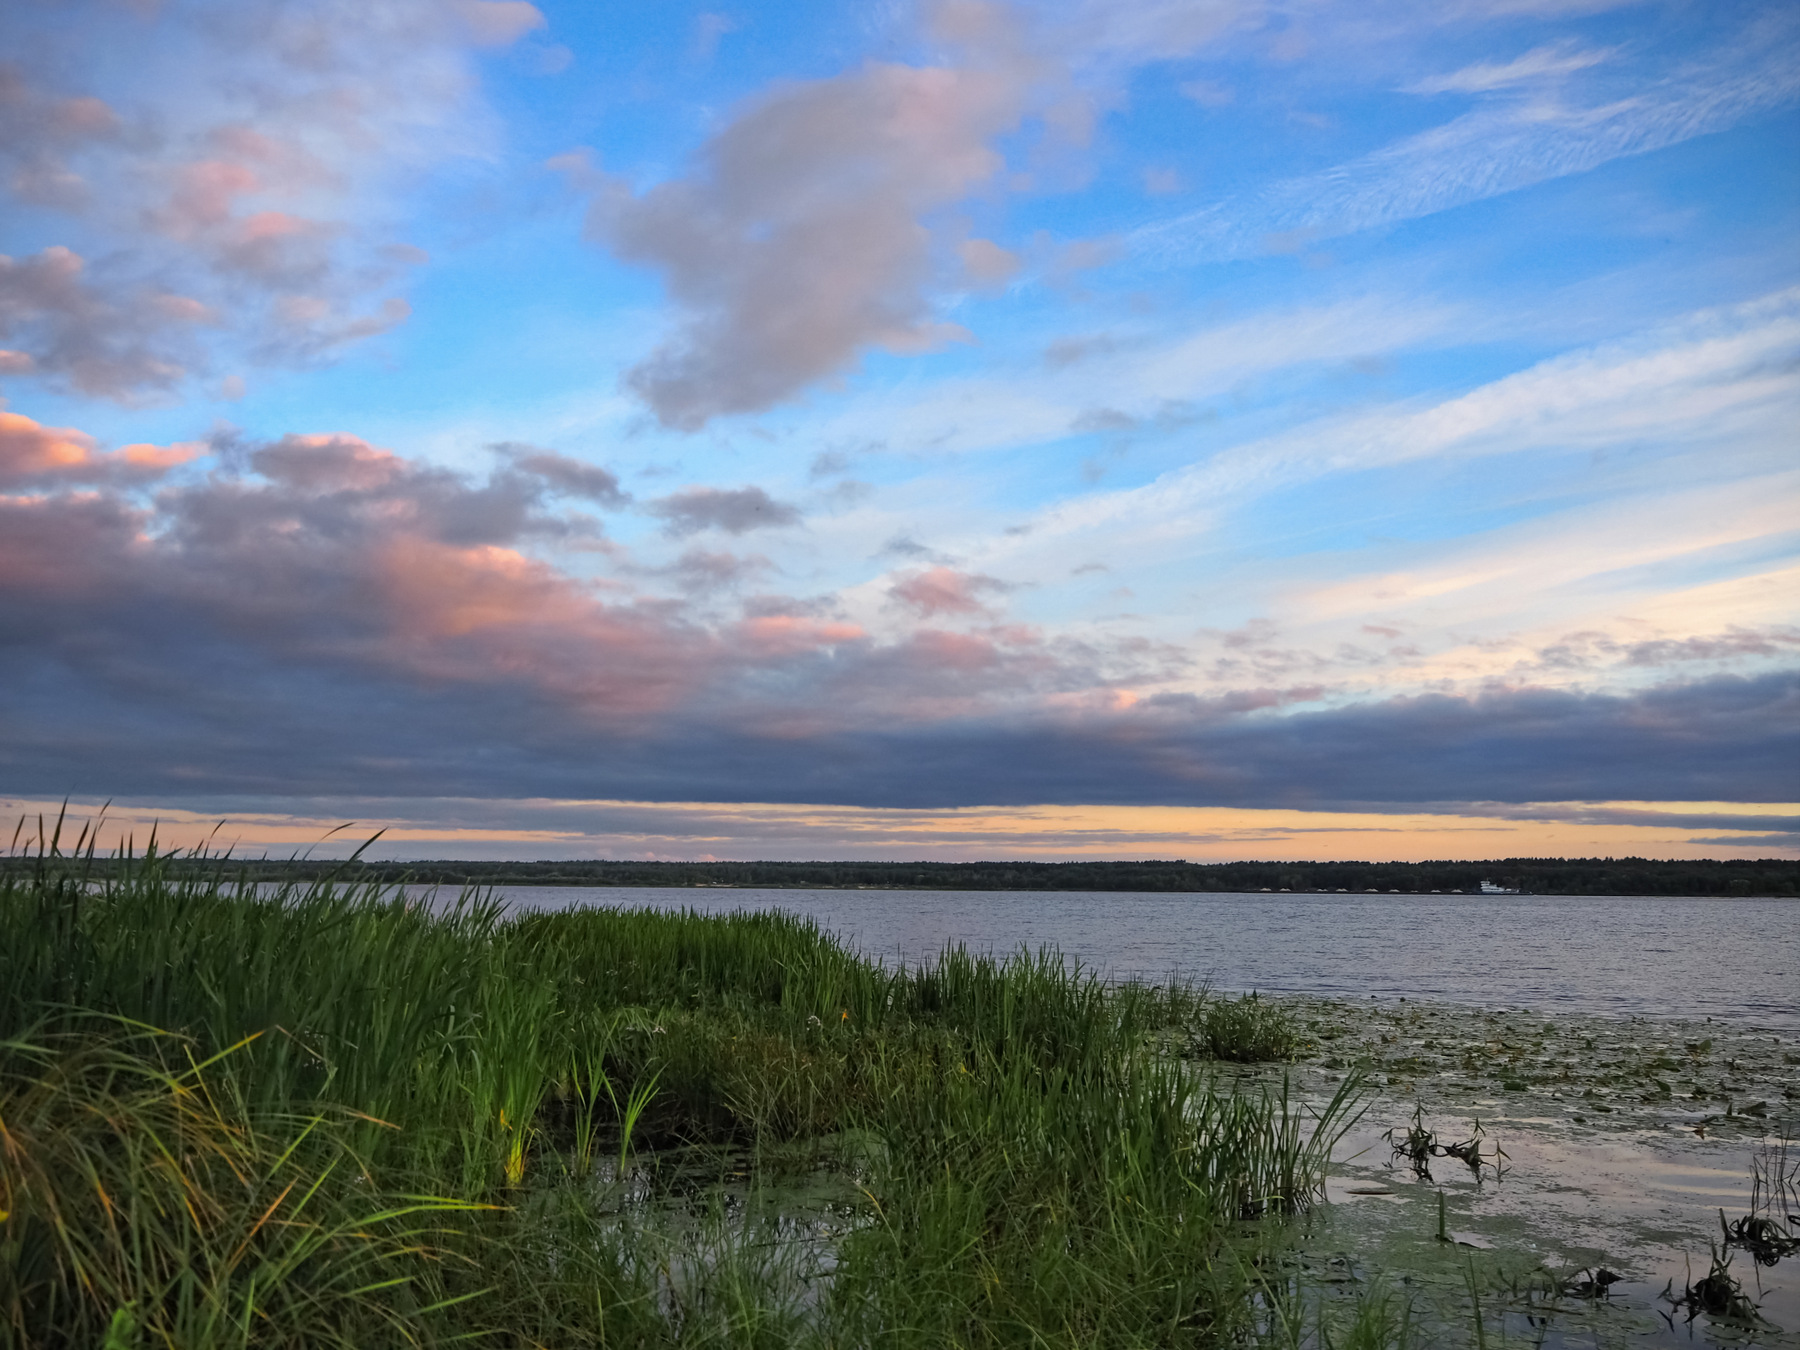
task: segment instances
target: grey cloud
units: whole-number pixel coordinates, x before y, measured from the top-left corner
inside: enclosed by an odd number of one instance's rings
[[[90,280],[84,260],[66,247],[54,246],[21,260],[0,254],[0,344],[16,343],[27,360],[14,363],[17,373],[31,373],[83,394],[125,401],[166,392],[178,384],[201,358],[193,330],[214,318],[205,307],[192,299],[126,283],[99,285]]]
[[[740,585],[775,570],[770,560],[760,555],[741,556],[725,552],[713,552],[702,549],[688,549],[672,564],[661,570],[685,589],[694,592],[710,592]]]
[[[1694,845],[1740,848],[1766,847],[1773,849],[1792,849],[1796,842],[1794,836],[1778,833],[1751,835],[1697,836],[1688,841]]]
[[[679,536],[715,528],[734,535],[761,528],[785,528],[798,525],[803,517],[796,507],[771,498],[763,488],[751,486],[739,489],[696,487],[685,489],[651,503],[648,510],[666,521],[668,533]]]
[[[218,736],[216,768],[230,782],[257,772],[232,749],[274,737],[304,758],[311,741],[357,772],[397,751],[406,727],[424,725],[444,734],[477,708],[455,692],[484,688],[497,705],[478,710],[504,742],[511,731],[547,749],[546,728],[529,732],[525,709],[559,706],[575,720],[631,718],[706,681],[717,643],[678,615],[652,606],[600,603],[584,585],[507,547],[565,526],[530,509],[540,486],[501,473],[483,485],[396,459],[350,438],[293,438],[253,453],[260,478],[221,475],[160,493],[148,510],[108,493],[0,499],[0,663],[19,682],[21,726],[7,710],[0,741],[26,729],[64,676],[72,680],[66,711],[103,708],[134,753],[170,754],[172,765],[195,762],[164,735]],[[90,735],[54,717],[63,734]]]
[[[32,88],[16,62],[0,62],[0,162],[9,168],[6,186],[16,198],[34,205],[77,210],[88,204],[90,187],[71,162],[85,146],[121,140],[125,130],[116,112],[100,99],[89,96],[54,97]]]
[[[1734,630],[1723,634],[1648,641],[1631,644],[1625,648],[1625,661],[1631,665],[1658,666],[1690,661],[1731,659],[1749,656],[1774,656],[1786,654],[1800,648],[1800,628],[1777,627],[1766,630]]]
[[[590,500],[602,506],[621,507],[631,502],[630,494],[623,491],[618,478],[604,468],[539,448],[512,442],[502,442],[489,448],[506,456],[519,471],[537,477],[561,494]]]
[[[688,173],[635,196],[619,179],[602,180],[589,215],[589,232],[622,259],[659,269],[683,318],[677,333],[630,372],[628,382],[666,426],[693,431],[717,416],[762,410],[847,367],[868,346],[915,353],[959,336],[961,331],[934,321],[928,296],[939,270],[925,216],[993,178],[1003,163],[991,143],[1023,115],[1025,86],[1017,72],[1004,68],[921,68],[873,63],[835,78],[785,85],[749,103],[699,150]]]
[[[1116,409],[1110,408],[1097,408],[1087,410],[1078,415],[1070,424],[1070,431],[1078,433],[1113,432],[1134,430],[1138,424],[1137,419]]]
[[[292,436],[237,452],[241,462],[275,486],[274,492],[252,482],[226,482],[182,500],[187,525],[237,536],[239,529],[229,513],[242,510],[254,529],[297,520],[324,534],[362,536],[383,524],[454,548],[512,544],[525,539],[565,539],[596,535],[599,526],[590,518],[542,510],[550,483],[545,476],[503,467],[478,484],[450,471],[416,464],[351,436]]]
[[[797,597],[781,595],[759,595],[746,598],[743,605],[743,613],[750,618],[777,617],[795,617],[817,619],[839,618],[841,611],[837,601],[830,596],[810,597]]]
[[[875,492],[874,485],[865,481],[853,479],[844,479],[834,485],[823,494],[824,500],[831,510],[848,510],[869,499]]]
[[[1581,824],[1623,825],[1683,829],[1707,829],[1780,833],[1800,835],[1800,816],[1775,816],[1727,811],[1655,810],[1632,806],[1566,804],[1518,806],[1480,802],[1467,804],[1469,812],[1520,820],[1558,820]]]
[[[816,456],[809,467],[809,477],[814,480],[845,473],[851,468],[852,460],[848,455],[840,451],[824,451]]]
[[[1104,335],[1085,337],[1074,337],[1057,339],[1048,344],[1044,352],[1045,363],[1054,369],[1062,369],[1096,356],[1108,354],[1116,350],[1118,346],[1116,340]]]
[[[1677,638],[1624,641],[1607,632],[1589,631],[1571,633],[1536,652],[1538,663],[1554,669],[1587,669],[1613,664],[1650,668],[1674,666],[1697,662],[1725,662],[1786,656],[1800,649],[1800,629],[1785,624],[1756,629],[1735,626],[1721,633],[1698,634]]]
[[[928,563],[947,566],[955,565],[959,560],[954,556],[929,547],[909,535],[897,534],[888,539],[873,555],[874,559],[896,558],[918,563]]]
[[[572,715],[565,695],[497,670],[480,679],[434,680],[430,699],[404,673],[290,649],[277,654],[203,622],[190,603],[167,604],[153,611],[111,607],[80,641],[38,628],[33,642],[0,643],[9,696],[0,767],[15,792],[46,794],[340,793],[806,802],[898,807],[1041,804],[1166,804],[1405,810],[1436,802],[1643,798],[1787,800],[1800,747],[1800,673],[1683,685],[1626,697],[1523,691],[1497,698],[1397,700],[1315,714],[1272,716],[1251,697],[1230,705],[1190,699],[1159,700],[1135,714],[1086,717],[971,712],[997,684],[1043,686],[1058,670],[1040,657],[929,643],[846,651],[831,665],[800,661],[764,692],[748,679],[725,706],[692,699],[619,729]],[[201,671],[212,695],[193,698]],[[849,709],[821,723],[817,708]]]
[[[978,614],[992,584],[946,570],[914,607],[975,606],[971,632],[919,628],[879,641],[837,616],[829,598],[754,597],[741,621],[710,627],[675,600],[635,602],[527,557],[519,545],[561,527],[544,507],[545,481],[502,467],[482,482],[418,464],[342,435],[285,438],[235,452],[249,470],[170,480],[149,499],[111,487],[0,499],[0,782],[25,795],[351,794],[788,801],[907,807],[1055,803],[1411,808],[1430,802],[1791,801],[1800,754],[1800,670],[1679,682],[1622,694],[1519,688],[1470,697],[1416,696],[1298,712],[1331,691],[1299,680],[1221,696],[1153,695],[1123,709],[1113,694],[1179,672],[1188,654],[1146,643],[1051,640]],[[1713,815],[1699,827],[1780,833],[1787,824],[1746,813]],[[1239,634],[1252,648],[1273,634],[1255,624]]]

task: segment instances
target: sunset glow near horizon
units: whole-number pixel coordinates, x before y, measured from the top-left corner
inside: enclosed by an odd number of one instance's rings
[[[1569,855],[1800,857],[1800,10],[1787,3],[1079,1],[693,7],[437,0],[23,3],[0,12],[0,810],[106,820],[102,839],[334,854],[383,829],[372,857],[1429,859]]]

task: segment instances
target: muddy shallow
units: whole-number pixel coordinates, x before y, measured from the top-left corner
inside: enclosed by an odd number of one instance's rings
[[[1800,1255],[1763,1268],[1739,1250],[1729,1266],[1762,1321],[1748,1325],[1703,1314],[1690,1321],[1661,1296],[1708,1275],[1721,1224],[1750,1211],[1752,1158],[1800,1120],[1800,1037],[1701,1020],[1612,1019],[1562,1012],[1554,1016],[1404,1001],[1283,999],[1311,1043],[1291,1072],[1308,1098],[1323,1099],[1355,1065],[1370,1075],[1370,1108],[1339,1151],[1327,1205],[1311,1219],[1304,1241],[1306,1263],[1318,1277],[1346,1285],[1380,1275],[1428,1318],[1443,1317],[1445,1340],[1468,1335],[1470,1277],[1483,1298],[1487,1336],[1503,1328],[1511,1343],[1558,1345],[1800,1345]],[[1445,1142],[1466,1141],[1481,1127],[1484,1157],[1506,1156],[1476,1171],[1451,1157],[1431,1158],[1429,1179],[1393,1154],[1384,1132],[1411,1126],[1416,1118]],[[1544,1269],[1562,1277],[1585,1267],[1620,1274],[1603,1300],[1555,1295]],[[1437,1239],[1440,1190],[1450,1242]],[[1279,1077],[1280,1070],[1241,1071],[1249,1078]]]

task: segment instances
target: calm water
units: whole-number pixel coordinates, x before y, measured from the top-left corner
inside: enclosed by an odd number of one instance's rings
[[[780,909],[807,916],[871,956],[917,961],[952,943],[997,952],[1050,944],[1109,976],[1161,978],[1178,971],[1226,990],[1434,1000],[1497,1007],[1569,1010],[1616,1016],[1711,1017],[1780,1030],[1800,1030],[1800,903],[1793,900],[1613,897],[1203,894],[1054,892],[832,891],[519,887],[499,892],[517,907],[638,906],[716,911]]]

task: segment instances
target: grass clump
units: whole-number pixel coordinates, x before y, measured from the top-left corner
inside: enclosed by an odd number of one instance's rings
[[[1318,1198],[1331,1149],[1355,1114],[1354,1088],[1311,1110],[1277,1087],[1238,1091],[1162,1047],[1221,1008],[1255,1021],[1258,1046],[1281,1024],[1254,1000],[1219,1005],[1184,983],[1111,985],[1047,952],[996,960],[953,948],[925,966],[892,969],[861,959],[805,921],[783,915],[604,910],[510,916],[479,894],[436,906],[387,886],[227,884],[220,870],[150,853],[97,871],[49,839],[33,865],[0,876],[0,1347],[357,1345],[979,1346],[1251,1344],[1274,1333],[1266,1274],[1290,1216]]]
[[[190,1044],[156,1033],[121,1029],[110,1034],[53,1034],[9,1040],[0,1046],[0,1326],[6,1343],[33,1346],[345,1346],[416,1341],[415,1325],[447,1312],[434,1245],[442,1219],[470,1207],[454,1200],[374,1196],[339,1110],[303,1116],[260,1116],[243,1102],[231,1073],[193,1059]]]
[[[1282,1006],[1252,993],[1237,999],[1216,999],[1207,1004],[1198,1025],[1197,1047],[1204,1056],[1211,1059],[1240,1063],[1284,1062],[1292,1059],[1303,1047],[1303,1038],[1288,1012]]]

